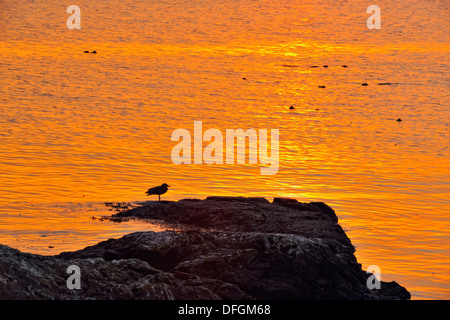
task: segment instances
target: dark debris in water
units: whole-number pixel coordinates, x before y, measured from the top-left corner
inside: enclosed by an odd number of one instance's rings
[[[128,202],[104,202],[105,206],[110,208],[108,209],[111,211],[122,212],[127,211],[135,207],[135,206]]]

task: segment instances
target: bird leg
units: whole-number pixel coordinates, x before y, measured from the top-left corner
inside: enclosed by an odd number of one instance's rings
[[[158,195],[159,197],[159,202],[160,200],[160,195]]]

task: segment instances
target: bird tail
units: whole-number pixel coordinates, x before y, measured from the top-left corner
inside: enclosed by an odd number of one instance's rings
[[[147,196],[154,194],[155,188],[151,188],[146,191],[146,195],[149,195]]]

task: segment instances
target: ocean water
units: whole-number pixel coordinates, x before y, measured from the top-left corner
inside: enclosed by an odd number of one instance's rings
[[[0,243],[28,252],[48,255],[82,248],[108,238],[139,230],[165,230],[162,226],[135,221],[119,224],[92,218],[111,213],[105,202],[134,202],[146,200],[145,190],[167,182],[171,187],[162,199],[204,198],[210,195],[228,195],[296,198],[300,201],[324,201],[335,209],[341,224],[356,248],[357,260],[366,268],[371,265],[380,266],[382,281],[396,281],[411,291],[413,299],[450,299],[450,251],[449,44],[449,1],[377,1],[381,11],[381,29],[368,29],[367,1],[269,1],[231,0],[224,1],[148,0],[76,1],[81,10],[81,29],[67,29],[67,5],[55,0],[3,0],[0,7]],[[193,135],[194,121],[202,121],[203,130],[217,129],[225,135],[226,129],[279,129],[279,168],[275,175],[261,175],[261,164],[174,164],[170,155],[177,142],[170,139],[175,129],[186,129]]]

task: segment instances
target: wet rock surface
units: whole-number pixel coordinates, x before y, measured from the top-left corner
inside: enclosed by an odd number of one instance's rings
[[[111,239],[75,252],[67,252],[51,257],[29,254],[4,246],[0,246],[0,298],[5,299],[238,299],[409,299],[410,295],[406,289],[394,282],[381,282],[381,289],[367,289],[367,280],[370,275],[361,269],[354,255],[354,247],[338,223],[338,219],[332,208],[323,203],[301,203],[293,199],[275,198],[273,204],[262,198],[223,197],[210,197],[204,200],[182,200],[175,202],[145,202],[141,206],[115,214],[108,218],[117,221],[133,218],[154,219],[173,224],[178,231],[132,233],[118,239]],[[70,275],[65,271],[70,264],[79,266],[81,273],[81,289],[68,289],[65,282]]]

